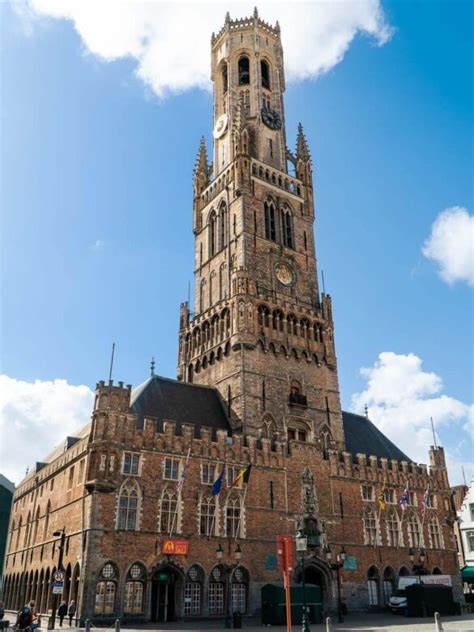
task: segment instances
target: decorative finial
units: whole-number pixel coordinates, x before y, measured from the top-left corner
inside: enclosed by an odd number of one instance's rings
[[[228,10],[226,13],[225,19],[225,23],[229,23],[231,20],[230,13]]]
[[[254,11],[253,15],[254,19],[258,19],[258,10],[256,6],[254,7]]]
[[[150,365],[151,374],[152,378],[155,374],[155,361],[154,357],[152,357]]]
[[[365,416],[368,420],[369,417],[368,416],[368,407],[367,402],[364,407]]]
[[[29,473],[29,466],[27,466],[26,469],[25,475],[27,476]]]

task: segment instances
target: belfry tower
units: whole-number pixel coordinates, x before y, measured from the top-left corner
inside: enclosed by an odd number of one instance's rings
[[[224,26],[218,34],[212,36],[212,78],[214,89],[213,164],[209,164],[205,141],[201,140],[194,176],[195,292],[193,315],[187,303],[181,306],[179,342],[178,379],[217,387],[228,407],[234,429],[258,436],[321,442],[323,449],[344,444],[330,297],[319,293],[313,230],[314,210],[311,157],[303,129],[299,125],[295,152],[287,149],[283,96],[285,88],[284,67],[279,24],[273,27],[261,20],[255,10],[253,17],[232,21],[227,13]]]

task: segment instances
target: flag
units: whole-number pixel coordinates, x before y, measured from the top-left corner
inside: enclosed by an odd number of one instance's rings
[[[378,494],[377,496],[377,500],[379,505],[380,511],[385,511],[386,506],[385,497],[385,480],[382,487],[382,488]]]
[[[426,510],[428,504],[429,492],[429,487],[427,487],[425,491],[421,500],[422,513],[424,514]]]
[[[185,476],[189,461],[191,450],[191,448],[189,448],[185,462],[181,472],[177,487],[178,493],[181,494],[184,483]]]
[[[216,496],[220,493],[222,485],[225,469],[225,464],[222,468],[221,472],[218,477],[213,483],[211,492],[212,496]]]
[[[250,471],[252,466],[253,465],[249,464],[242,468],[241,468],[239,472],[233,481],[230,487],[231,489],[236,486],[238,485],[241,480],[245,483],[248,483],[250,475]]]
[[[400,498],[399,503],[403,512],[406,510],[409,504],[408,486],[406,486]]]

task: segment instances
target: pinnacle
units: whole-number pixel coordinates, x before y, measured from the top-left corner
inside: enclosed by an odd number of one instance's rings
[[[208,170],[208,163],[206,145],[204,136],[201,136],[200,143],[199,147],[196,161],[195,172],[200,171],[207,174]]]
[[[303,127],[301,123],[299,123],[298,126],[297,142],[296,153],[297,158],[308,162],[311,158],[309,149],[308,144],[306,138],[304,134]]]

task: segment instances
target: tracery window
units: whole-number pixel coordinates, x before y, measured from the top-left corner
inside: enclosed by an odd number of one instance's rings
[[[184,592],[184,616],[195,615],[199,615],[201,611],[202,582],[203,584],[202,572],[199,566],[193,565],[189,570],[186,577]]]
[[[440,527],[439,523],[436,516],[432,516],[430,520],[428,525],[429,535],[431,543],[431,547],[435,549],[442,549],[442,539]]]
[[[208,589],[208,606],[209,614],[214,615],[223,614],[224,610],[224,574],[222,570],[219,566],[216,566],[211,573]]]
[[[169,488],[170,489],[165,490],[161,499],[160,522],[160,532],[170,533],[173,527],[175,531],[178,531],[178,517],[177,513],[178,509],[178,501],[177,494],[174,490]]]
[[[245,615],[247,608],[248,578],[248,573],[244,568],[239,566],[234,571],[230,588],[231,588],[231,593],[230,597],[231,601],[231,608],[232,612],[238,612]]]
[[[397,512],[393,508],[387,515],[387,525],[388,545],[394,547],[399,546],[400,542],[400,528],[398,516]]]
[[[129,530],[133,530],[137,529],[138,508],[140,495],[139,489],[136,481],[126,480],[122,485],[119,494],[119,499],[117,519],[117,529]]]
[[[236,538],[240,536],[241,530],[241,515],[240,498],[237,496],[231,496],[227,499],[226,508],[226,536]]]
[[[118,578],[118,573],[115,565],[108,561],[103,567],[99,575],[99,580],[96,585],[95,603],[94,610],[95,614],[112,614],[115,609],[116,581]]]
[[[272,241],[276,241],[276,230],[275,209],[274,205],[272,201],[265,201],[264,206],[265,230],[265,238]]]
[[[133,614],[142,613],[144,610],[144,583],[146,576],[145,570],[140,563],[134,563],[129,570],[125,586],[124,601],[124,612],[127,614]]]
[[[292,220],[290,210],[286,207],[284,207],[281,212],[282,238],[283,244],[289,248],[293,248]]]
[[[375,545],[377,542],[377,521],[375,513],[372,508],[366,508],[364,515],[364,536],[365,544],[371,545]]]
[[[217,508],[216,498],[211,496],[202,496],[200,504],[200,534],[208,536],[215,534],[216,526],[216,506]]]
[[[408,518],[407,522],[408,528],[409,543],[411,547],[416,548],[421,547],[421,540],[420,525],[416,516],[413,512]]]

